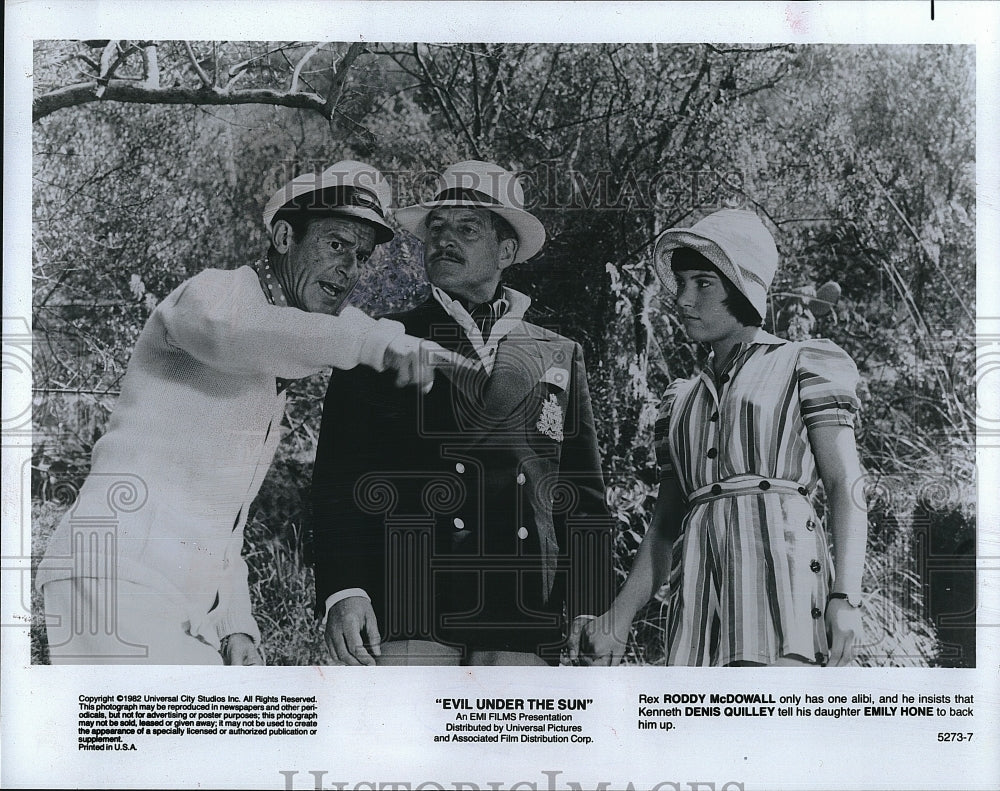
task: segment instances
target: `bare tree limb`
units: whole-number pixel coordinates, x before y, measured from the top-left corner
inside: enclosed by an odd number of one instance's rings
[[[58,110],[101,100],[140,104],[164,104],[221,105],[264,104],[316,111],[328,118],[332,115],[324,98],[314,93],[292,93],[266,88],[247,89],[236,91],[213,90],[209,88],[180,87],[151,89],[135,83],[123,80],[110,82],[103,96],[95,94],[99,83],[95,81],[68,86],[37,97],[33,102],[33,121],[37,121]]]
[[[775,51],[793,51],[794,45],[790,44],[771,45],[767,45],[759,47],[721,47],[711,44],[704,45],[710,50],[719,54],[760,54]]]
[[[353,42],[338,64],[329,89],[326,96],[327,113],[323,113],[328,120],[332,119],[334,111],[339,104],[343,95],[349,70],[358,57],[365,51],[365,45],[360,42]]]
[[[109,77],[107,76],[111,69],[112,57],[117,51],[117,40],[109,40],[105,45],[102,51],[98,75],[98,96],[102,94]]]
[[[36,97],[33,103],[33,122],[57,110],[100,100],[145,104],[229,105],[250,104],[267,104],[317,112],[328,120],[332,119],[343,97],[351,66],[366,49],[361,42],[353,43],[334,68],[322,70],[333,75],[325,96],[319,91],[311,89],[303,75],[304,64],[325,45],[315,44],[295,65],[287,57],[288,44],[270,49],[261,55],[251,57],[229,70],[230,77],[224,88],[220,86],[220,75],[225,66],[218,42],[213,42],[214,77],[208,74],[190,42],[184,40],[182,50],[201,84],[162,87],[156,42],[148,41],[131,42],[107,41],[102,43],[103,49],[97,79],[63,86]],[[232,89],[233,83],[252,66],[275,53],[280,53],[288,63],[292,73],[290,90],[272,87]],[[135,51],[142,51],[144,76],[131,79],[114,79],[115,70]],[[311,90],[300,90],[301,85]]]
[[[198,61],[191,44],[187,39],[183,43],[189,58],[190,62],[202,83],[206,88],[213,88],[212,82]]]
[[[144,64],[144,70],[145,78],[143,83],[143,87],[154,90],[160,88],[160,74],[158,62],[158,52],[156,43],[151,42],[142,48],[142,53]]]
[[[139,49],[135,45],[123,47],[118,40],[108,42],[102,53],[98,80],[99,86],[97,90],[99,97],[104,93],[107,85],[114,76],[119,66],[123,64],[130,54]]]
[[[293,93],[297,91],[300,75],[304,66],[311,57],[329,42],[319,42],[309,49],[303,57],[298,62],[294,68],[291,80],[289,91]]]

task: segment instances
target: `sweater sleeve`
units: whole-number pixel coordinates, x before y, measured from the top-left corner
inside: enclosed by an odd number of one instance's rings
[[[266,373],[289,379],[306,377],[328,367],[350,369],[360,364],[382,371],[386,346],[405,331],[399,322],[372,319],[358,309],[348,306],[337,316],[307,312],[295,308],[274,306],[267,302],[252,270],[246,267],[236,271],[207,270],[185,282],[167,297],[155,310],[164,329],[167,342],[217,370],[235,373]]]
[[[216,638],[220,643],[227,635],[243,633],[251,637],[255,645],[260,646],[261,638],[259,627],[252,613],[252,606],[248,583],[248,567],[242,556],[237,555],[232,561],[224,588],[220,593],[223,608],[215,621]]]

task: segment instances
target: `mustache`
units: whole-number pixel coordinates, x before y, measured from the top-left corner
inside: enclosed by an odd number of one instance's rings
[[[448,260],[460,263],[465,263],[465,257],[456,251],[450,250],[438,250],[436,251],[432,251],[428,259],[431,262],[435,262],[441,260]]]

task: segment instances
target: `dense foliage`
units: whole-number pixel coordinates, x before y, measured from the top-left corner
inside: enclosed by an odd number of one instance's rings
[[[32,492],[40,513],[51,514],[64,488],[85,476],[91,446],[103,429],[135,338],[155,304],[183,279],[206,267],[232,268],[255,261],[265,250],[259,211],[272,190],[297,173],[346,157],[371,161],[391,178],[398,206],[422,197],[436,172],[463,158],[489,159],[518,169],[550,238],[541,256],[510,273],[510,283],[532,296],[534,319],[584,343],[612,509],[619,520],[617,571],[623,576],[645,528],[653,496],[652,422],[666,382],[692,372],[705,353],[688,342],[660,293],[650,249],[657,232],[725,206],[748,206],[764,217],[775,233],[782,259],[768,321],[782,332],[830,337],[853,355],[862,373],[863,416],[858,436],[868,480],[871,526],[866,605],[873,641],[863,662],[873,664],[974,663],[972,627],[934,631],[933,619],[972,608],[969,591],[954,599],[929,587],[935,568],[971,575],[975,522],[974,415],[975,175],[974,53],[961,46],[890,47],[651,45],[374,45],[352,63],[330,121],[321,112],[258,104],[223,108],[193,96],[191,104],[127,104],[103,101],[57,110],[34,125],[34,189],[35,474]],[[310,605],[302,492],[308,484],[325,380],[321,376],[293,384],[285,439],[248,530],[248,552],[271,662],[323,662]],[[286,88],[300,54],[312,52],[306,67],[294,71],[322,96],[338,85],[335,53],[299,45],[212,44],[216,65],[252,63],[254,87]],[[352,300],[373,314],[397,309],[426,293],[418,241],[402,232],[376,255]],[[39,42],[35,80],[41,94],[72,81],[72,64],[88,47],[82,42]],[[632,659],[653,662],[661,658],[660,606],[654,603],[636,628]],[[831,279],[844,291],[833,311],[819,318],[807,312],[801,297]],[[161,59],[184,50],[168,42],[159,47]],[[176,80],[191,78],[193,66],[179,65]]]

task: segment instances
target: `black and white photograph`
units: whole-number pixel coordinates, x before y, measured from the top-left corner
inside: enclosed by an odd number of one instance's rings
[[[5,787],[187,787],[533,789],[988,789],[999,783],[997,629],[997,310],[997,23],[997,3],[321,3],[261,2],[22,3],[7,31],[5,156],[3,774]]]

